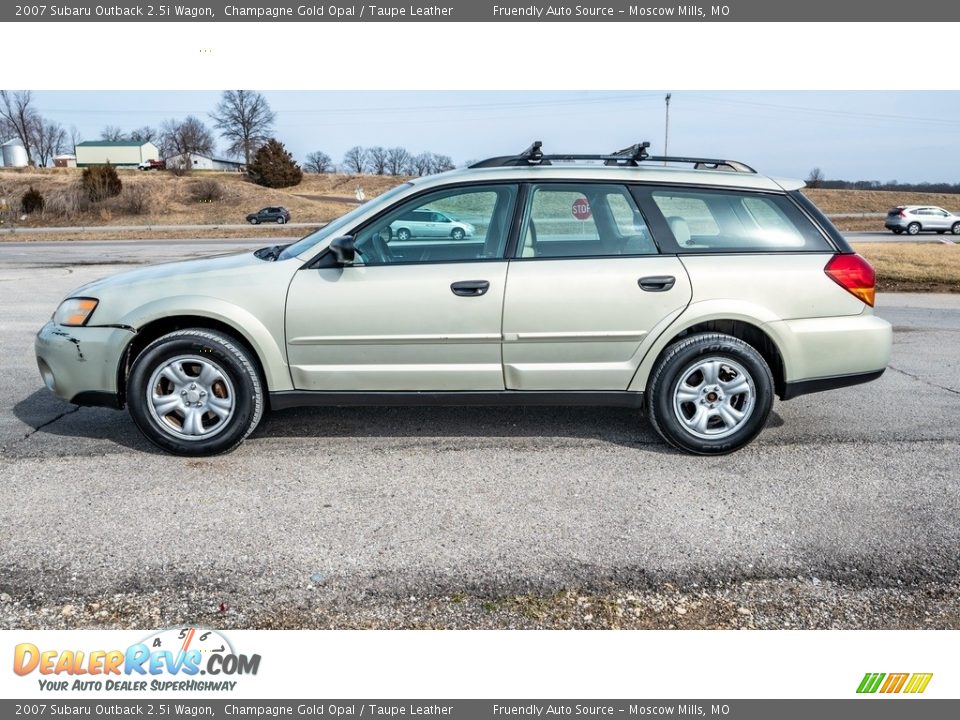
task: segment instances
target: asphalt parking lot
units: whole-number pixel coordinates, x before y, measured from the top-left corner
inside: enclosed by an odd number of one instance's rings
[[[640,415],[625,409],[308,409],[275,414],[238,450],[222,458],[186,459],[162,455],[142,439],[125,412],[70,406],[44,391],[33,360],[32,337],[70,287],[147,261],[229,250],[243,242],[176,242],[159,249],[146,243],[104,248],[98,242],[34,253],[0,245],[0,627],[152,626],[193,620],[238,627],[495,627],[560,626],[960,627],[960,295],[881,295],[877,311],[896,326],[892,368],[875,383],[776,404],[767,429],[754,444],[733,456],[712,459],[679,455],[664,445]]]

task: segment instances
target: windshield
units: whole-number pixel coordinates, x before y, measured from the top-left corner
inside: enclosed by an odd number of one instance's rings
[[[386,204],[389,200],[411,187],[412,183],[404,183],[370,200],[338,218],[311,234],[286,247],[278,257],[279,260],[285,260],[304,253],[323,241],[337,236],[345,228],[349,226],[357,219],[382,204]]]

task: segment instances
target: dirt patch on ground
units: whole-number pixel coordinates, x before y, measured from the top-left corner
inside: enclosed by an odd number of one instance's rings
[[[482,597],[466,593],[433,597],[364,597],[350,603],[331,599],[317,586],[309,599],[290,608],[261,597],[254,606],[219,588],[173,592],[119,593],[103,597],[76,597],[49,603],[40,598],[19,598],[0,594],[0,626],[7,629],[144,628],[194,623],[226,629],[926,629],[960,629],[960,586],[953,584],[923,584],[876,588],[852,587],[810,578],[740,581],[703,587],[662,584],[654,588],[599,591],[568,590],[548,595],[521,595]]]

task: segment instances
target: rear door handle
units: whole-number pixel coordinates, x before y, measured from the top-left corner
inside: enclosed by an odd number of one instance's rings
[[[662,292],[670,290],[675,284],[676,280],[674,276],[648,276],[638,279],[638,285],[642,290],[650,292]]]
[[[490,282],[483,280],[472,280],[470,281],[461,281],[451,284],[451,290],[455,295],[467,297],[475,297],[485,295],[490,286]]]

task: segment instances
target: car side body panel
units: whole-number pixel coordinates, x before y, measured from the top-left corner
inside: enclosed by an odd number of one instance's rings
[[[630,390],[643,391],[658,356],[678,335],[695,326],[712,321],[733,320],[749,324],[764,332],[774,343],[783,361],[785,381],[789,382],[878,370],[886,366],[891,334],[889,323],[874,316],[868,307],[829,278],[822,270],[832,255],[817,253],[778,254],[721,254],[681,256],[690,278],[694,294],[689,306],[657,340],[638,364],[638,370],[630,385]],[[855,333],[844,339],[844,332]]]

